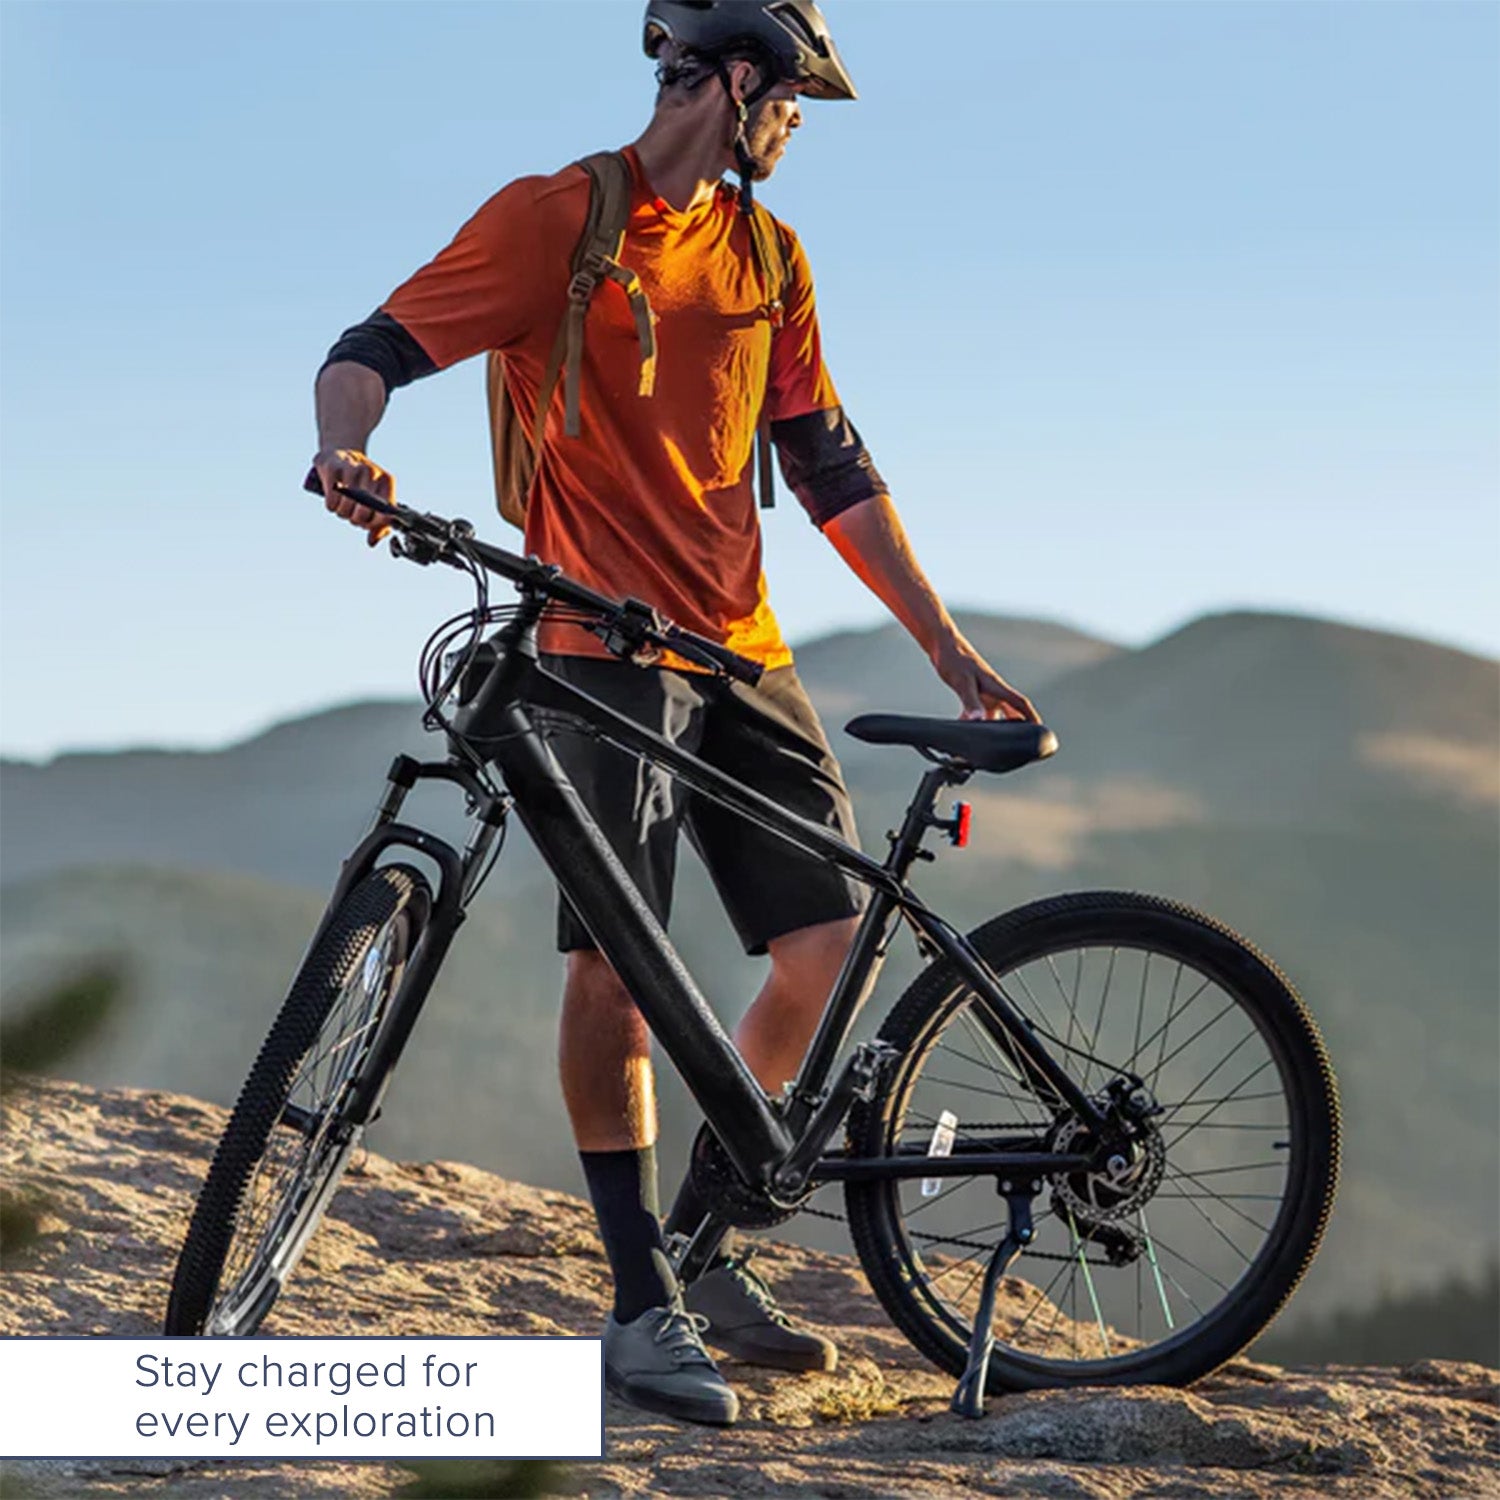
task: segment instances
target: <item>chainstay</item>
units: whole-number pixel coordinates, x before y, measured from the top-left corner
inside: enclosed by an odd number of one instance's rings
[[[994,1244],[907,1230],[909,1238],[929,1244],[936,1243],[981,1252],[995,1250]],[[1043,1260],[1060,1263],[1078,1263],[1080,1257],[1028,1249],[1022,1251],[1022,1257],[1035,1261]],[[809,1205],[800,1210],[801,1214],[831,1222],[847,1223],[847,1216],[835,1212],[816,1208]],[[1084,1256],[1084,1264],[1110,1269],[1111,1263],[1106,1260],[1099,1260]]]

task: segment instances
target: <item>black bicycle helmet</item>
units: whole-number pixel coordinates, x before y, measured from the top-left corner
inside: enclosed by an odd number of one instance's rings
[[[785,81],[801,83],[806,96],[829,100],[854,100],[858,94],[840,58],[823,16],[814,0],[649,0],[645,16],[643,46],[647,55],[655,58],[669,39],[711,60],[733,54],[738,47],[770,56]]]

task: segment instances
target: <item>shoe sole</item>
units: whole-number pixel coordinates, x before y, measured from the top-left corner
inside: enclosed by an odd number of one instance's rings
[[[636,1408],[679,1420],[705,1425],[727,1427],[735,1424],[738,1417],[738,1399],[727,1413],[722,1406],[696,1405],[676,1401],[653,1390],[634,1387],[628,1378],[614,1374],[606,1368],[605,1377],[606,1388],[624,1402]]]
[[[797,1373],[832,1373],[837,1367],[838,1358],[836,1349],[808,1351],[804,1356],[791,1351],[769,1349],[740,1341],[731,1333],[720,1333],[711,1327],[703,1335],[705,1343],[739,1361],[761,1367]]]

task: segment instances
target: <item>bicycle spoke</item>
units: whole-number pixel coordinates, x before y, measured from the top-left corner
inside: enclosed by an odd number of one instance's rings
[[[958,1020],[982,1048],[992,1052],[996,1060],[1015,1082],[1025,1087],[1026,1080],[1016,1063],[975,1020],[969,1008],[965,1007],[958,1015]],[[976,1059],[970,1059],[967,1054],[957,1053],[977,1067],[984,1069],[986,1065]],[[955,1046],[952,1051],[959,1052]]]
[[[1099,1026],[1102,1026],[1103,1013],[1109,991],[1112,984],[1116,965],[1118,961],[1118,949],[1112,946],[1101,991],[1099,1013]],[[1092,1074],[1092,1063],[1085,1065],[1084,1086],[1086,1092],[1088,1090]],[[1099,1032],[1097,1025],[1090,1048],[1091,1053],[1096,1049]]]
[[[1068,1012],[1069,1019],[1065,1045],[1072,1043],[1075,1028],[1082,1040],[1086,1033],[1077,1013],[1077,996],[1070,999],[1055,968],[1052,958],[1048,956],[1046,965],[1049,972]]]
[[[1154,1238],[1155,1245],[1186,1265],[1206,1280],[1212,1282],[1220,1291],[1228,1293],[1229,1287],[1165,1241],[1157,1234]],[[1188,1295],[1164,1267],[1163,1272],[1184,1295]],[[1204,1311],[1193,1302],[1194,1307],[1201,1317]]]
[[[951,1088],[969,1092],[977,1093],[1015,1103],[1028,1102],[1032,1103],[1036,1101],[1022,1101],[1002,1091],[934,1076],[924,1080],[933,1086]]]
[[[1230,1102],[1262,1102],[1285,1097],[1281,1090],[1271,1090],[1266,1092],[1238,1096],[1234,1094],[1211,1100],[1186,1100],[1175,1103],[1157,1102],[1164,1113],[1159,1119],[1164,1122],[1189,1102],[1194,1102],[1200,1105],[1218,1105]]]
[[[987,1078],[995,1079],[994,1070],[955,1048],[944,1046],[943,1051],[944,1057],[952,1056],[973,1066]],[[1037,1103],[1035,1095],[1019,1096],[1005,1089],[994,1089],[989,1091],[993,1096],[1004,1100],[1020,1107],[1034,1107]],[[939,1085],[943,1080],[930,1076],[924,1081],[931,1085]],[[966,1085],[972,1089],[977,1085]],[[967,1087],[960,1084],[954,1086]]]
[[[1165,1322],[1169,1331],[1175,1331],[1175,1323],[1173,1319],[1163,1283],[1162,1271],[1155,1252],[1155,1243],[1148,1226],[1145,1214],[1144,1207],[1137,1210],[1137,1216],[1147,1249],[1147,1253]]]
[[[943,1188],[935,1195],[921,1200],[917,1206],[906,1210],[906,1217],[910,1219],[939,1205],[964,1188],[976,1186],[976,1181],[972,1179],[956,1178],[952,1186]]]
[[[1201,1027],[1169,1054],[1159,1060],[1148,1080],[1149,1086],[1155,1091],[1160,1073],[1167,1063],[1171,1062],[1227,1015],[1238,1008],[1232,998],[1211,1020]]]
[[[1139,1034],[1141,1022],[1141,1017],[1144,1011],[1145,1001],[1148,990],[1151,955],[1149,949],[1145,955],[1142,970],[1141,984],[1138,996],[1138,1001],[1135,1046],[1139,1047]],[[1102,1029],[1103,1004],[1101,999],[1100,1018],[1100,1026]]]
[[[1050,1299],[1050,1295],[1058,1280],[1069,1270],[1071,1263],[1065,1261],[1054,1274],[1044,1290],[1040,1293],[1023,1320],[1010,1335],[1010,1342],[1019,1345],[1019,1337],[1043,1301]]]
[[[1082,1271],[1089,1298],[1100,1333],[1106,1358],[1110,1357],[1110,1346],[1108,1334],[1082,1243],[1078,1236],[1075,1222],[1070,1212],[1066,1219],[1072,1237],[1079,1265]]]
[[[1261,1224],[1249,1214],[1235,1207],[1231,1201],[1223,1196],[1209,1191],[1201,1195],[1157,1191],[1156,1198],[1163,1201],[1179,1201],[1190,1202],[1201,1196],[1209,1197],[1237,1215],[1265,1235],[1271,1234],[1271,1227]],[[1242,1199],[1251,1198],[1255,1201],[1282,1202],[1280,1195],[1231,1195]],[[1168,1181],[1181,1182],[1184,1178],[1191,1179],[1193,1174],[1182,1172],[1172,1172],[1169,1168]]]
[[[1247,1266],[1252,1263],[1252,1257],[1247,1255],[1239,1246],[1218,1224],[1207,1212],[1195,1198],[1183,1199],[1214,1231]]]
[[[933,1245],[962,1245],[972,1243],[969,1236],[986,1233],[1001,1227],[1004,1221],[995,1221],[994,1223],[977,1226],[962,1231],[957,1235],[932,1236],[928,1235],[924,1236],[924,1242]],[[957,1264],[963,1264],[972,1259],[974,1255],[982,1253],[988,1247],[981,1245]]]
[[[1232,1102],[1234,1097],[1234,1090],[1231,1094],[1209,1108],[1196,1120],[1181,1131],[1168,1144],[1167,1149],[1169,1150],[1188,1135],[1202,1126],[1227,1103]],[[1242,1087],[1246,1084],[1250,1082],[1268,1067],[1273,1066],[1273,1060],[1267,1057],[1267,1060],[1246,1077],[1238,1087]],[[1238,1044],[1235,1049],[1232,1049],[1231,1053],[1226,1055],[1224,1062],[1227,1062],[1234,1052],[1238,1051]],[[1194,1098],[1190,1093],[1187,1100],[1183,1101],[1183,1107]],[[1222,1122],[1226,1124],[1242,1122]],[[1253,1033],[1247,1035],[1246,1041]],[[1207,1077],[1202,1082],[1207,1083]],[[1243,1042],[1239,1045],[1243,1045]]]
[[[1273,1160],[1271,1161],[1241,1164],[1221,1167],[1198,1169],[1194,1175],[1200,1178],[1217,1175],[1223,1175],[1251,1171],[1284,1170],[1286,1163],[1282,1161]]]
[[[1189,1010],[1196,1002],[1213,984],[1212,979],[1205,977],[1196,991],[1178,1009],[1175,1004],[1178,981],[1174,981],[1172,999],[1169,1004],[1167,1017],[1159,1027],[1148,1036],[1137,1051],[1125,1061],[1122,1071],[1132,1070],[1143,1052],[1159,1039],[1162,1043],[1161,1052],[1165,1052],[1166,1038],[1171,1025]],[[1155,1072],[1161,1071],[1159,1062]]]

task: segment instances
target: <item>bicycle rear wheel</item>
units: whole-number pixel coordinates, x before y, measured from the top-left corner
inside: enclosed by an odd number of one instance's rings
[[[1074,1384],[1189,1383],[1235,1355],[1274,1319],[1312,1261],[1332,1206],[1338,1166],[1339,1118],[1335,1081],[1315,1024],[1277,969],[1229,929],[1185,907],[1153,897],[1100,893],[1050,899],[993,920],[969,937],[1038,1039],[1088,1096],[1102,1101],[1112,1080],[1140,1079],[1161,1107],[1140,1140],[1106,1170],[1054,1174],[1034,1200],[1035,1237],[1002,1283],[988,1380],[992,1388],[1015,1390]],[[875,1098],[851,1110],[847,1143],[851,1155],[931,1154],[933,1140],[978,1151],[999,1137],[1030,1137],[1036,1150],[1083,1151],[1091,1145],[1083,1123],[1019,1059],[993,1013],[948,963],[939,961],[913,983],[879,1033],[900,1052]],[[846,1195],[853,1240],[872,1286],[894,1321],[930,1359],[956,1375],[964,1370],[984,1272],[1009,1223],[994,1173],[986,1177],[849,1182]]]
[[[419,870],[393,864],[374,871],[348,892],[305,959],[236,1103],[202,1188],[175,1272],[164,1329],[167,1335],[248,1336],[256,1331],[303,1253],[364,1131],[343,1113],[431,912],[431,889]]]

